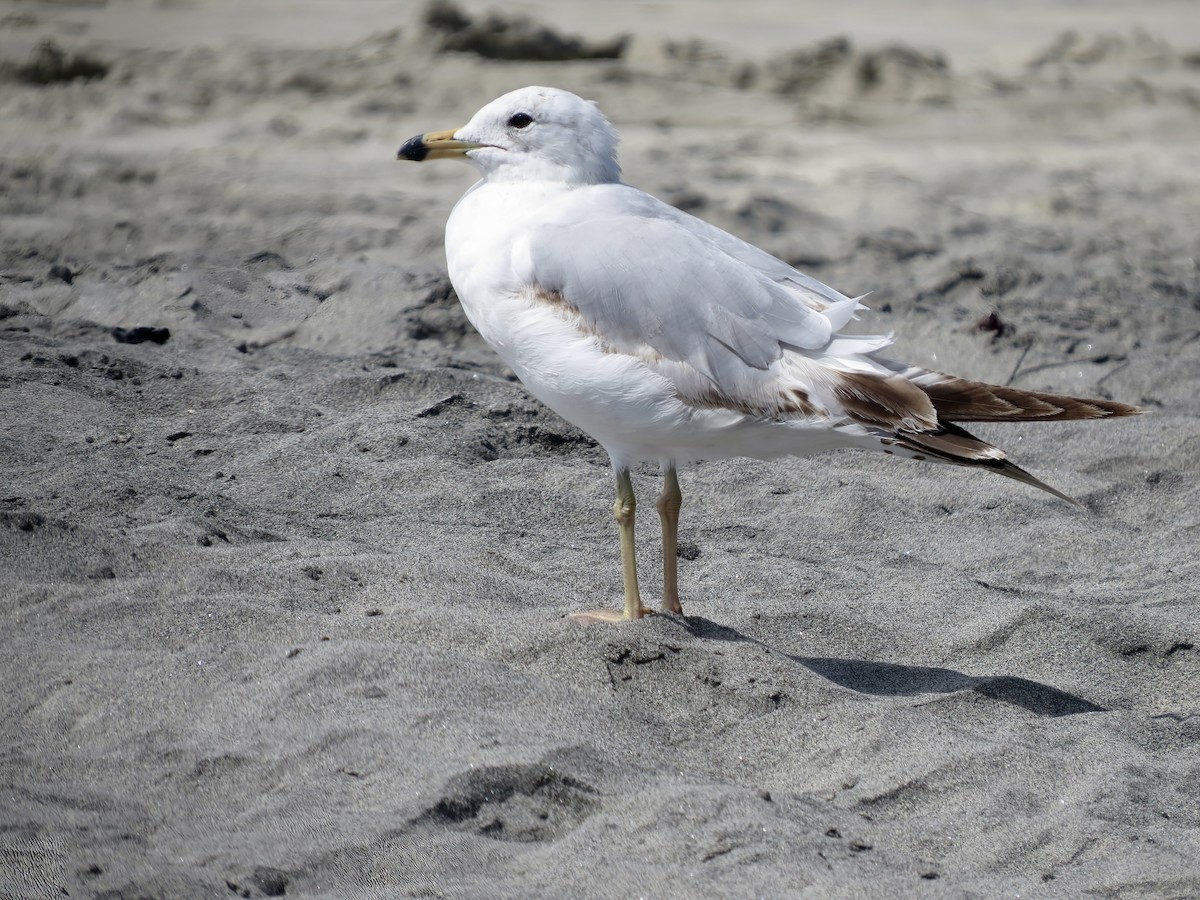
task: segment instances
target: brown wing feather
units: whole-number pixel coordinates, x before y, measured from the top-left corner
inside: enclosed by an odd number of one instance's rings
[[[921,388],[902,377],[852,372],[839,372],[832,390],[848,415],[859,423],[900,431],[922,431],[937,427],[937,415],[930,398]]]
[[[972,435],[952,423],[945,423],[934,430],[921,432],[903,432],[897,435],[897,443],[918,452],[927,453],[942,460],[967,464],[988,460],[1005,459],[1004,451]]]
[[[1090,419],[1140,414],[1141,410],[1128,404],[1098,399],[1087,399],[975,382],[940,373],[917,370],[920,374],[904,375],[930,398],[940,420],[954,422],[1021,421],[1057,421]]]
[[[1075,501],[1008,460],[1002,450],[970,434],[955,422],[1028,421],[1057,421],[1090,419],[1140,414],[1140,408],[1108,400],[1086,399],[975,382],[927,370],[895,367],[893,376],[841,372],[834,390],[846,413],[861,424],[893,432],[885,442],[906,449],[915,459],[932,459],[965,466],[981,467],[1045,491],[1071,503]]]
[[[1003,451],[975,437],[954,423],[945,423],[932,432],[906,433],[897,436],[897,444],[914,452],[914,458],[923,459],[928,456],[941,461],[964,466],[981,467],[1037,488],[1078,506],[1078,501],[1050,486],[1006,458]]]

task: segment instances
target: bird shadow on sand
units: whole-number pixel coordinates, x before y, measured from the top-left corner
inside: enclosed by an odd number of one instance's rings
[[[698,616],[688,616],[681,619],[682,626],[695,637],[704,639],[752,643],[792,660],[833,683],[860,693],[878,696],[913,696],[925,694],[950,694],[969,690],[989,699],[1017,706],[1040,716],[1061,717],[1083,713],[1104,712],[1108,709],[1086,699],[1036,681],[1009,675],[973,676],[948,668],[910,665],[866,660],[825,657],[808,657],[781,651],[728,627]]]

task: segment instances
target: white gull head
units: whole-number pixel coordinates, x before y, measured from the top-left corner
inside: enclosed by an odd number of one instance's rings
[[[466,151],[466,157],[480,169],[487,180],[553,181],[576,185],[619,182],[620,168],[617,159],[618,134],[594,103],[564,90],[532,85],[509,93],[487,104],[452,136],[459,141],[483,145]]]

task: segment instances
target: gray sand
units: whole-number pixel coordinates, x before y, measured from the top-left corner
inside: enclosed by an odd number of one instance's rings
[[[0,897],[438,897],[1023,896],[1186,897],[1200,895],[1200,81],[1200,17],[1189,4],[1104,4],[1093,22],[1075,20],[1077,4],[1016,4],[971,18],[958,3],[825,12],[802,30],[785,3],[616,5],[610,20],[581,3],[526,5],[544,25],[595,46],[628,32],[619,60],[487,60],[515,30],[467,6],[476,51],[438,52],[448,38],[392,4],[161,3],[0,5],[0,679]],[[400,165],[390,157],[412,133],[457,125],[493,96],[530,82],[557,85],[598,99],[622,132],[626,179],[790,260],[849,294],[870,293],[863,331],[895,330],[898,357],[972,378],[1139,403],[1150,415],[1111,422],[979,427],[1023,466],[1081,501],[1082,510],[1001,478],[865,454],[707,464],[685,472],[681,573],[686,616],[611,627],[573,626],[565,613],[619,602],[619,561],[607,459],[591,440],[531,400],[464,321],[445,276],[440,229],[473,172],[456,164]],[[648,598],[658,593],[654,470],[639,471],[641,569]]]

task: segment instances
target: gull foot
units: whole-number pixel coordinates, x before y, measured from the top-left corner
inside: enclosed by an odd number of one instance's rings
[[[627,622],[656,614],[652,610],[645,607],[640,607],[633,616],[627,615],[626,610],[607,609],[589,610],[568,614],[565,618],[569,621],[581,624],[609,624]]]

